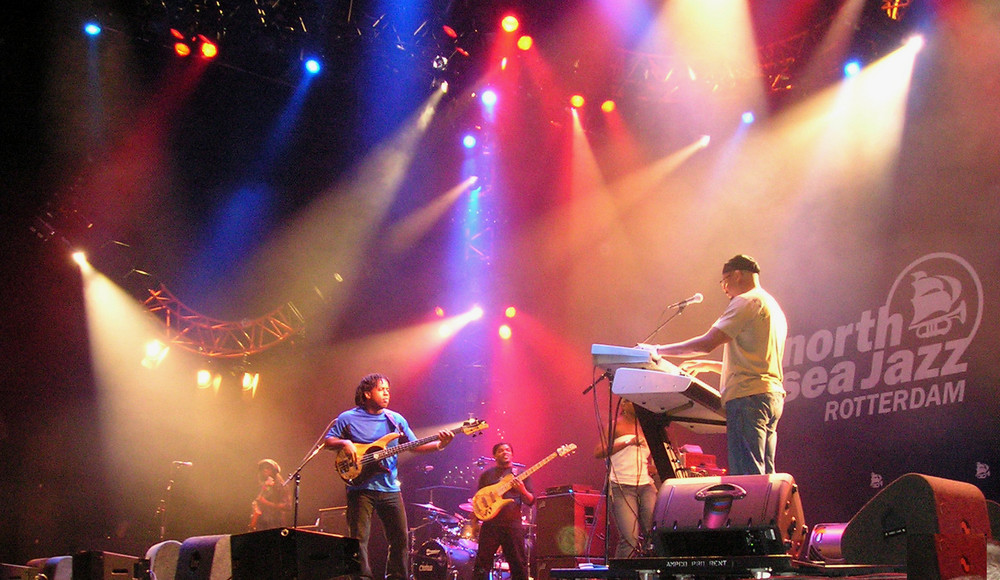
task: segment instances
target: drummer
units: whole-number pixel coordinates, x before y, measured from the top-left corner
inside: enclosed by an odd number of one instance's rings
[[[488,578],[493,566],[495,553],[501,546],[510,570],[510,580],[527,580],[529,576],[521,509],[522,505],[533,505],[535,498],[532,491],[530,478],[526,478],[523,483],[514,478],[514,486],[502,497],[512,499],[514,503],[508,503],[493,517],[481,524],[478,547],[473,576],[475,580],[484,580]],[[517,475],[513,461],[513,451],[511,445],[505,442],[499,442],[493,446],[492,452],[496,465],[486,470],[480,475],[477,490],[498,483],[506,474]]]

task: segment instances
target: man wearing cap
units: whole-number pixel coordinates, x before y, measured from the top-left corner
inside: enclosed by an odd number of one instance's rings
[[[786,319],[777,301],[759,285],[760,267],[754,259],[745,255],[737,255],[724,264],[720,284],[730,300],[727,308],[706,333],[686,341],[663,345],[639,345],[663,356],[687,358],[703,356],[723,345],[722,361],[693,359],[682,362],[679,368],[693,374],[709,371],[721,374],[720,387],[727,420],[727,439],[729,470],[730,475],[775,473],[776,426],[782,414],[785,391],[782,385],[783,375],[781,366],[787,330]]]

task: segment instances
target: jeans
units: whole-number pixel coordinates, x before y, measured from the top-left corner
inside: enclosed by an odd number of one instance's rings
[[[348,490],[347,495],[347,509],[346,514],[350,535],[360,540],[361,578],[374,578],[369,562],[368,547],[373,512],[380,518],[388,543],[388,555],[385,561],[385,578],[389,580],[406,580],[408,576],[409,562],[409,553],[406,512],[400,492],[382,492],[366,490]]]
[[[657,491],[653,484],[639,486],[619,484],[611,481],[611,502],[612,512],[619,535],[619,539],[615,552],[615,558],[624,558],[637,557],[643,555],[643,540],[647,541],[651,540],[650,534],[653,522],[654,508],[657,497]]]
[[[509,522],[485,521],[481,526],[477,555],[475,561],[473,575],[473,580],[483,580],[490,577],[489,572],[493,568],[495,552],[502,546],[504,557],[509,566],[510,574],[510,580],[525,580],[529,578],[528,562],[525,545],[525,532],[520,520]]]
[[[739,475],[775,473],[775,457],[777,437],[776,427],[783,410],[784,395],[780,393],[765,393],[730,400],[726,403],[727,439],[729,470],[729,475]]]

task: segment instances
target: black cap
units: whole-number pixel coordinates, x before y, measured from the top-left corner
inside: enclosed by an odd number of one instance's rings
[[[726,273],[737,270],[748,271],[754,273],[760,273],[760,268],[757,262],[751,257],[741,254],[733,257],[724,264],[722,272]]]

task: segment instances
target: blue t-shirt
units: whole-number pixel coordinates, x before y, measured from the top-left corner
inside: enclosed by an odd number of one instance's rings
[[[398,431],[402,436],[390,443],[387,448],[408,441],[415,441],[417,438],[402,415],[387,409],[378,414],[371,414],[361,407],[355,407],[340,414],[326,436],[349,440],[355,443],[370,444],[390,433]],[[389,472],[378,471],[369,479],[358,485],[347,485],[348,490],[369,490],[387,492],[400,492],[400,486],[397,477],[398,455],[385,458],[381,463]]]

